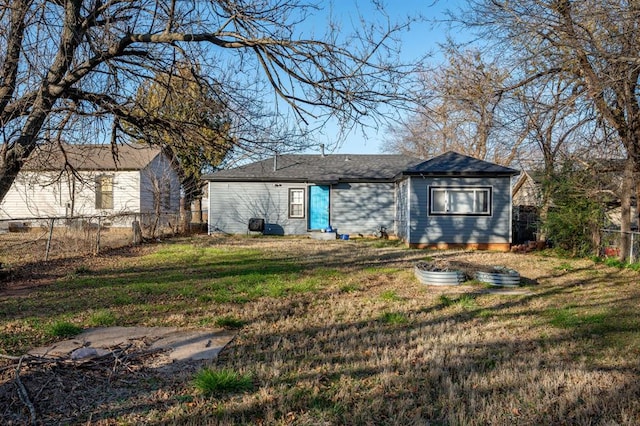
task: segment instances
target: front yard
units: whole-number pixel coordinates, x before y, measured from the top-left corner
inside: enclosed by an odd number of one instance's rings
[[[406,249],[391,242],[369,240],[320,242],[306,239],[210,237],[171,240],[138,249],[127,249],[98,257],[27,268],[33,274],[15,277],[0,293],[0,354],[18,356],[33,347],[59,340],[59,327],[136,326],[226,327],[237,331],[237,336],[214,363],[181,365],[171,369],[154,367],[154,355],[125,352],[118,358],[78,364],[29,360],[0,359],[0,424],[23,424],[34,418],[41,424],[413,424],[638,424],[640,420],[640,273],[612,268],[586,260],[563,259],[535,254],[472,252],[437,252]],[[518,294],[501,294],[476,283],[455,287],[430,287],[417,283],[412,265],[428,257],[454,260],[480,265],[502,265],[519,271],[526,284]],[[201,371],[237,374],[243,385],[204,392],[196,379]],[[32,407],[20,399],[17,381],[25,385]]]

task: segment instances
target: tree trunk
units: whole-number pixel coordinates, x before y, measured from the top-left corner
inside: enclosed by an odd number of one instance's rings
[[[11,187],[26,160],[35,149],[37,145],[37,136],[41,129],[51,109],[51,101],[45,101],[41,94],[34,103],[32,111],[21,130],[21,134],[14,143],[4,146],[0,153],[0,201],[4,199]]]
[[[620,252],[619,256],[620,260],[624,262],[628,259],[630,252],[631,211],[631,200],[634,188],[633,175],[634,165],[632,160],[630,157],[626,160],[620,194],[621,203],[620,232],[621,230],[620,246]]]
[[[201,224],[203,221],[202,202],[202,198],[200,197],[194,201],[196,209],[195,214],[195,216],[193,221]]]
[[[191,203],[184,197],[180,198],[180,229],[181,233],[188,234],[190,230],[191,216]]]

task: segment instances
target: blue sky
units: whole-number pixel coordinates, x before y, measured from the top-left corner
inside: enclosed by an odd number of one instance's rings
[[[403,61],[411,61],[430,53],[435,55],[431,61],[435,63],[439,58],[437,54],[438,44],[446,40],[447,29],[445,24],[435,25],[428,21],[433,20],[446,19],[445,13],[447,9],[457,9],[465,0],[444,1],[416,0],[384,1],[385,8],[392,22],[405,20],[407,16],[423,15],[425,22],[416,22],[411,25],[410,29],[402,34],[401,41],[401,53]],[[333,153],[374,154],[381,152],[385,135],[386,129],[381,127],[377,129],[367,129],[365,135],[359,130],[352,131],[345,140]],[[352,18],[356,22],[358,12],[368,18],[367,13],[371,13],[372,19],[377,12],[368,0],[357,1],[337,0],[333,7],[333,14],[343,21],[348,25]],[[313,141],[318,146],[323,143],[328,146],[333,146],[339,132],[335,125],[327,125],[322,132],[316,134]],[[322,17],[318,16],[318,22],[324,22]]]

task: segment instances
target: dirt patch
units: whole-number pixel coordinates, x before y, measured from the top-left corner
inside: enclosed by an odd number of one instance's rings
[[[133,246],[123,247],[106,251],[96,256],[82,256],[56,259],[46,262],[40,261],[28,262],[5,270],[5,280],[0,279],[0,298],[27,296],[33,291],[41,287],[50,285],[60,278],[70,275],[81,269],[95,269],[108,267],[126,262],[133,258],[141,256],[155,249],[155,245],[147,245],[143,246]]]
[[[157,369],[155,365],[166,365],[164,352],[156,350],[144,350],[134,345],[112,348],[108,355],[83,361],[57,360],[31,357],[20,362],[5,360],[0,361],[0,417],[5,425],[19,425],[32,423],[30,419],[35,419],[35,424],[77,424],[80,416],[89,422],[116,415],[124,410],[135,415],[137,403],[148,407],[162,409],[166,402],[166,396],[175,392],[206,361],[194,361],[182,364],[169,373],[164,369]],[[128,401],[127,406],[122,406],[121,401]],[[24,393],[17,390],[24,387]]]
[[[254,238],[202,237],[113,252],[109,254],[25,269],[0,298],[21,320],[0,317],[2,338],[36,339],[29,317],[18,308],[40,306],[45,295],[55,302],[60,293],[42,291],[44,286],[85,268],[101,273],[95,287],[64,280],[59,290],[80,297],[96,297],[131,325],[167,325],[201,327],[220,317],[241,321],[236,339],[222,351],[215,362],[189,361],[167,374],[165,352],[152,350],[148,342],[113,343],[108,353],[85,362],[46,358],[0,359],[0,424],[29,424],[30,405],[20,397],[19,382],[24,387],[40,424],[302,424],[373,424],[380,422],[403,424],[551,424],[566,423],[633,424],[640,416],[638,374],[637,273],[598,266],[587,260],[568,260],[529,254],[468,251],[417,251],[381,241],[317,241],[295,238]],[[487,291],[479,286],[463,285],[448,289],[418,284],[412,271],[417,262],[429,260],[437,264],[479,269],[502,265],[518,271],[527,284],[525,293]],[[253,374],[254,391],[202,397],[192,387],[194,373],[205,366]],[[290,292],[256,298],[230,297],[229,286],[238,285],[248,292],[269,282],[294,281]],[[136,257],[182,242],[172,257],[196,247],[191,257],[163,258],[145,267]],[[79,304],[68,315],[84,325],[96,307]],[[121,298],[98,298],[115,288]],[[52,315],[69,308],[51,304]]]

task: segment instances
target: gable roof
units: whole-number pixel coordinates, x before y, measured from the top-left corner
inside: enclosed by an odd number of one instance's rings
[[[530,185],[537,186],[541,185],[543,178],[542,172],[535,171],[529,170],[522,170],[520,174],[514,184],[512,188],[512,194],[515,195],[522,188],[525,183],[530,182]]]
[[[283,155],[231,169],[218,171],[202,178],[211,181],[246,181],[275,182],[279,181],[328,183],[339,182],[393,181],[395,177],[405,170],[418,164],[423,160],[417,158],[401,155],[367,155],[331,154],[329,155]]]
[[[510,176],[519,174],[519,171],[514,169],[478,159],[451,151],[450,151],[421,163],[404,171],[402,175],[447,176]]]
[[[93,171],[127,171],[143,169],[161,153],[161,148],[141,145],[117,145],[117,156],[114,160],[111,144],[89,145],[63,144],[62,149],[56,144],[45,144],[36,149],[25,163],[24,169],[34,171],[55,171],[64,169],[66,163],[76,170]]]

